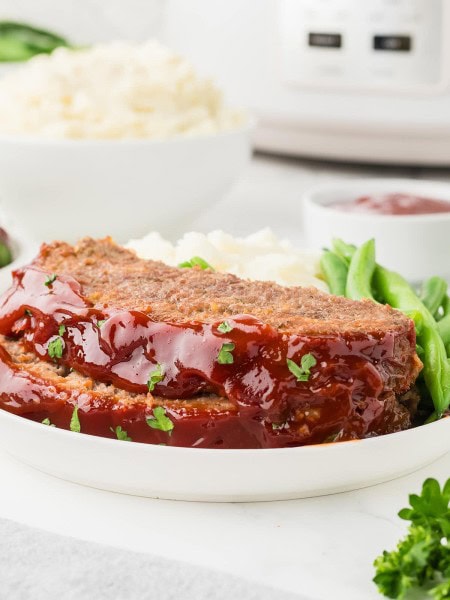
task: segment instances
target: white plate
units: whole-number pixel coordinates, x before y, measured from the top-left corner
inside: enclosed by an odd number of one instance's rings
[[[296,448],[252,450],[215,450],[167,447],[114,440],[70,432],[42,425],[0,410],[0,444],[6,451],[27,464],[57,477],[92,487],[123,493],[157,498],[208,501],[261,501],[291,499],[335,493],[365,487],[396,478],[423,467],[450,450],[450,418],[403,432],[365,440]]]

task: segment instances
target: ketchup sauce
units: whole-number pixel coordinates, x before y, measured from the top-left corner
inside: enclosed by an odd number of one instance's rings
[[[392,194],[369,195],[360,197],[351,201],[341,201],[332,203],[328,206],[347,212],[366,214],[391,215],[396,216],[419,215],[446,213],[450,213],[450,200],[435,199],[402,193],[390,193]]]
[[[340,439],[359,438],[392,426],[386,413],[385,400],[396,386],[395,333],[359,333],[352,336],[328,335],[312,336],[283,333],[249,315],[236,315],[226,320],[232,329],[222,334],[218,328],[221,322],[205,323],[194,322],[176,323],[157,322],[144,312],[108,309],[99,311],[83,295],[81,287],[73,277],[61,275],[49,283],[49,274],[33,266],[15,272],[13,286],[0,300],[0,334],[21,338],[26,348],[43,360],[64,365],[96,380],[133,393],[149,394],[148,378],[158,365],[163,365],[163,376],[151,391],[154,396],[167,399],[193,399],[212,394],[228,399],[235,408],[222,414],[195,407],[194,414],[187,409],[172,412],[176,424],[171,437],[148,428],[144,419],[151,414],[146,403],[134,406],[131,419],[111,405],[89,405],[85,397],[78,409],[83,432],[111,436],[111,426],[119,423],[134,434],[134,440],[158,443],[161,436],[171,445],[213,447],[222,439],[222,447],[277,447],[324,441],[339,433]],[[15,368],[4,352],[0,352],[3,377],[16,391],[12,405],[5,388],[0,398],[1,407],[37,420],[46,417],[50,401],[48,393],[39,383],[23,381],[24,389],[17,393],[17,377],[13,385]],[[306,353],[312,354],[316,362],[307,380],[299,382],[287,366],[288,358],[299,364]],[[67,428],[67,406],[61,401],[52,410],[56,425]],[[219,362],[218,357],[225,343],[233,346],[231,363]],[[50,356],[49,345],[57,338],[61,339],[62,353],[57,358]],[[408,341],[415,348],[415,333],[412,321]]]

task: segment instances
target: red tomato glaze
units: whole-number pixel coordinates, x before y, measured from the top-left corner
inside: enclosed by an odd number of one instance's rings
[[[392,194],[369,195],[360,197],[351,201],[340,201],[332,203],[329,206],[346,212],[375,214],[401,216],[410,215],[421,215],[450,212],[450,200],[435,199],[402,193],[390,193]]]
[[[155,396],[168,399],[184,399],[214,393],[231,401],[235,411],[214,414],[195,408],[195,417],[185,409],[170,413],[176,424],[172,435],[152,429],[145,422],[151,413],[146,403],[127,410],[109,405],[94,405],[88,396],[70,399],[78,405],[83,432],[112,437],[111,428],[121,424],[135,441],[163,442],[181,446],[272,447],[322,442],[338,433],[341,439],[360,438],[393,426],[384,400],[397,387],[395,355],[395,335],[391,333],[380,334],[360,333],[351,338],[334,335],[309,336],[283,333],[249,315],[240,315],[227,319],[233,330],[223,335],[218,329],[219,323],[166,323],[153,321],[150,316],[138,311],[96,310],[83,295],[81,287],[73,278],[61,275],[48,287],[45,283],[50,275],[35,267],[28,267],[14,273],[14,286],[3,296],[0,306],[0,334],[22,338],[26,346],[42,359],[52,362],[48,345],[58,336],[62,337],[63,351],[58,362],[99,381],[133,392],[147,394],[149,376],[158,364],[164,365],[164,377],[152,391]],[[0,356],[2,362],[0,407],[39,421],[50,414],[55,425],[68,428],[70,420],[66,397],[53,402],[41,384],[26,377],[21,380],[18,392],[17,367],[11,364],[5,351]],[[307,381],[298,381],[288,368],[286,358],[299,362],[305,353],[312,353],[317,362]],[[217,359],[223,343],[234,343],[233,364],[221,364]],[[415,333],[412,321],[408,341],[415,349]]]

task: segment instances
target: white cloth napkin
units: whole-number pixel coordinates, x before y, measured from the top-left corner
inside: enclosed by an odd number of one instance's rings
[[[261,586],[233,576],[180,562],[140,553],[136,553],[49,533],[0,518],[0,597],[10,600],[230,600],[309,600],[303,597]],[[118,524],[118,535],[125,535],[126,531],[121,530]]]

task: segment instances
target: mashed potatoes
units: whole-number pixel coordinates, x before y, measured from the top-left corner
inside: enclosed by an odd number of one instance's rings
[[[180,135],[209,134],[233,128],[242,124],[243,115],[225,107],[220,91],[208,80],[199,78],[190,64],[155,41],[142,44],[116,42],[78,50],[59,48],[50,55],[40,55],[30,60],[27,64],[12,71],[0,81],[0,133],[36,135],[48,138],[71,138],[102,139],[129,138],[162,139]]]
[[[236,238],[222,231],[214,231],[206,235],[194,232],[187,233],[174,245],[161,237],[160,233],[152,232],[140,240],[131,240],[127,246],[135,251],[141,258],[158,260],[173,266],[197,256],[205,260],[217,271],[232,273],[242,278],[273,281],[286,286],[314,286],[327,291],[327,285],[317,277],[319,256],[317,253],[297,249],[288,241],[278,239],[270,229],[265,229],[245,238]]]

